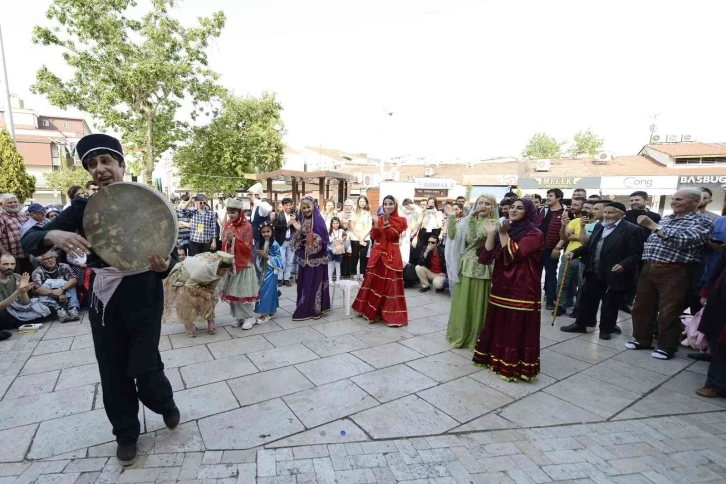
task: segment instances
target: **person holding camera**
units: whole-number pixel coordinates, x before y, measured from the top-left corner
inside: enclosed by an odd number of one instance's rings
[[[439,238],[444,224],[443,215],[438,209],[438,204],[435,197],[429,197],[427,201],[426,208],[423,210],[421,226],[419,232],[419,238],[418,242],[423,250],[429,239],[432,236]]]
[[[207,203],[206,195],[198,194],[194,199],[196,208],[192,210],[189,222],[190,226],[190,242],[188,254],[190,256],[217,250],[216,240],[219,238],[219,226],[217,222],[217,216],[216,212],[212,211]]]
[[[438,238],[432,236],[428,238],[427,245],[421,256],[415,269],[420,281],[422,287],[419,292],[424,293],[430,291],[432,284],[437,293],[442,292],[447,282],[447,272],[444,248],[439,242]]]

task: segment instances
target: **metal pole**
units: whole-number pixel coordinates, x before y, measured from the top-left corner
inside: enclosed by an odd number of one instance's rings
[[[0,27],[0,54],[2,57],[2,64],[3,80],[5,87],[5,91],[7,107],[7,119],[6,123],[11,137],[13,141],[14,146],[16,146],[14,126],[11,102],[6,64],[6,57],[4,52],[4,48],[1,25]]]

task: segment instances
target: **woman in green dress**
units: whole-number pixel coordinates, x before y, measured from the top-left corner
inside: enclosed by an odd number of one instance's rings
[[[458,273],[450,275],[449,284],[455,284],[453,294],[446,338],[454,348],[464,348],[473,349],[482,330],[486,316],[490,291],[492,266],[480,264],[476,251],[486,243],[487,233],[484,227],[484,219],[498,219],[496,198],[492,195],[485,194],[479,196],[470,215],[457,223],[454,217],[450,217],[447,229],[449,239],[448,244],[453,244],[451,260],[447,260],[447,265],[458,268]]]

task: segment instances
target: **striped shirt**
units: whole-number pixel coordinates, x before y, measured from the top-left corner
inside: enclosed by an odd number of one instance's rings
[[[10,213],[0,209],[0,241],[5,249],[16,258],[25,258],[26,255],[21,246],[20,241],[20,235],[23,225],[27,222],[28,218],[27,214],[20,212]]]

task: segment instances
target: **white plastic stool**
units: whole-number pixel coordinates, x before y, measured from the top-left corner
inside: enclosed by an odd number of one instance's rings
[[[358,286],[359,283],[357,281],[349,280],[340,280],[336,281],[336,285],[342,287],[344,291],[344,295],[345,313],[346,315],[350,315],[351,305],[351,288],[354,286]]]

